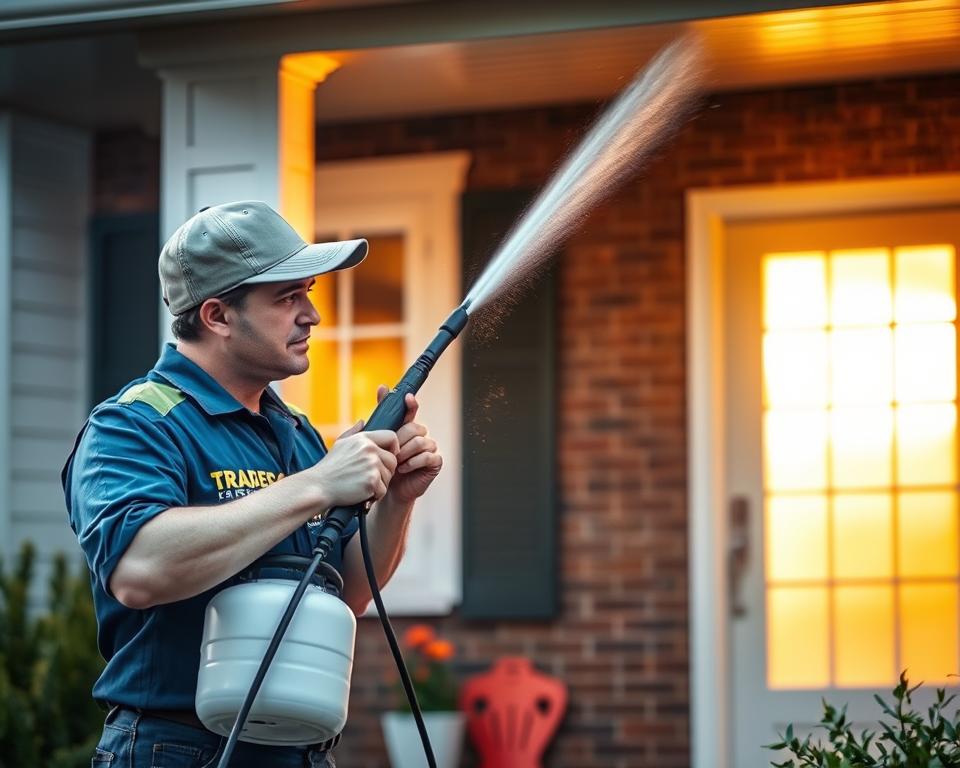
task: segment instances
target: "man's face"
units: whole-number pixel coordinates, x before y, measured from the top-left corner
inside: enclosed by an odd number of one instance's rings
[[[233,320],[228,344],[233,363],[240,366],[245,375],[270,381],[278,380],[305,372],[309,365],[307,354],[310,331],[321,319],[310,299],[309,294],[315,280],[311,279],[281,283],[268,283],[257,285],[247,294],[245,302],[241,308],[230,308]]]

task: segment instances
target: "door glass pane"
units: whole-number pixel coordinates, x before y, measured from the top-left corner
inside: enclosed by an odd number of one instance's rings
[[[891,585],[879,586],[842,586],[835,589],[835,681],[837,685],[849,687],[884,686],[896,676],[894,610],[894,590]]]
[[[900,573],[906,577],[956,577],[958,573],[958,545],[957,496],[954,491],[901,493],[898,502],[898,532]]]
[[[764,312],[765,324],[768,329],[803,328],[825,327],[827,320],[827,303],[825,258],[821,252],[790,254],[770,254],[764,261]]]
[[[956,406],[952,404],[902,406],[897,409],[897,470],[898,480],[901,485],[953,484],[956,480]]]
[[[376,405],[376,393],[378,385],[383,384],[389,388],[395,385],[404,372],[404,345],[402,337],[354,341],[352,346],[351,373],[351,420],[368,419]]]
[[[897,248],[895,258],[895,318],[897,322],[953,321],[956,317],[955,280],[954,274],[956,255],[953,247],[948,244]]]
[[[837,405],[889,404],[892,400],[892,338],[889,328],[837,330],[831,335],[831,384],[832,402]]]
[[[900,586],[900,624],[902,655],[900,666],[908,668],[911,680],[922,681],[929,685],[948,683],[956,684],[947,674],[955,673],[958,668],[957,648],[958,644],[958,589],[956,581],[942,583],[906,585]]]
[[[950,401],[956,396],[956,346],[954,326],[950,323],[898,326],[895,331],[896,343],[896,398],[900,402]]]
[[[826,487],[826,462],[827,432],[826,413],[822,411],[769,411],[765,418],[765,465],[768,490],[774,491],[797,490],[819,490]]]
[[[389,323],[402,323],[404,319],[404,239],[402,235],[377,235],[367,237],[369,244],[368,254],[364,261],[353,270],[354,288],[354,322],[359,325]]]
[[[831,254],[830,263],[831,285],[830,318],[832,326],[868,325],[886,324],[891,321],[892,306],[888,249],[870,249],[855,251],[836,251]]]
[[[309,343],[308,358],[310,362],[311,380],[313,384],[309,403],[308,416],[314,425],[338,424],[340,420],[339,411],[339,374],[338,343],[330,341],[322,341],[312,338]]]
[[[833,544],[834,578],[839,579],[880,578],[893,578],[893,534],[891,497],[887,494],[837,494],[833,500]]]
[[[827,334],[823,331],[806,332],[773,332],[766,334],[764,341],[765,403],[770,407],[813,406],[825,407],[827,403]]]
[[[791,496],[773,496],[767,500],[767,516],[765,528],[767,579],[772,582],[805,581],[826,579],[828,575],[827,550],[827,497],[823,495],[804,495]]]
[[[893,431],[893,411],[891,407],[881,408],[854,408],[834,409],[831,414],[831,463],[833,486],[839,489],[887,487],[892,481]]]
[[[826,587],[809,588],[793,587],[770,587],[767,592],[767,613],[768,687],[773,688],[817,688],[826,686],[829,682],[828,592]]]

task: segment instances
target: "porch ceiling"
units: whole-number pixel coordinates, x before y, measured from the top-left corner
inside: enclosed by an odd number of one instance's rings
[[[710,54],[712,88],[738,89],[960,70],[960,0],[903,0],[767,13],[664,24],[334,52],[343,65],[317,89],[318,122],[336,122],[596,100],[610,96],[661,46],[686,30],[701,34]]]

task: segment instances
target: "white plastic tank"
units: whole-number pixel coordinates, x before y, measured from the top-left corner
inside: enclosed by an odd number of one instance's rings
[[[279,647],[256,698],[240,737],[242,741],[273,745],[306,745],[325,741],[341,731],[346,722],[356,629],[355,615],[335,594],[339,585],[330,586],[331,579],[319,576],[308,586]],[[206,608],[195,709],[201,721],[210,731],[225,736],[229,735],[256,672],[303,571],[278,569],[261,560],[249,573],[247,581],[217,593]],[[276,558],[289,563],[291,557]]]

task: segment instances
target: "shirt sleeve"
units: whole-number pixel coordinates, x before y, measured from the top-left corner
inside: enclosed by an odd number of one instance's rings
[[[187,506],[187,474],[182,452],[164,428],[153,419],[140,412],[137,404],[111,406],[98,411],[91,417],[74,454],[67,492],[71,521],[90,569],[107,594],[112,594],[107,586],[115,567],[142,526],[168,508]]]

